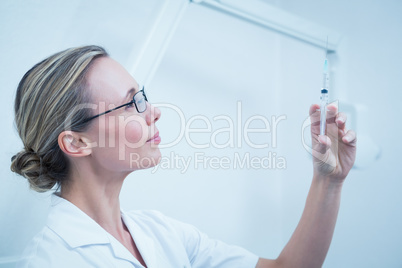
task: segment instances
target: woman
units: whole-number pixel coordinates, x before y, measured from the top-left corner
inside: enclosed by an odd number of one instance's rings
[[[68,49],[52,56],[39,63],[26,73],[18,87],[15,105],[16,124],[25,149],[13,157],[11,169],[27,178],[32,189],[42,192],[55,188],[59,190],[52,197],[52,206],[46,226],[27,247],[19,266],[26,267],[320,267],[324,261],[332,236],[339,206],[342,185],[355,160],[356,138],[354,131],[345,131],[346,116],[332,106],[328,107],[327,136],[319,136],[319,105],[311,105],[314,175],[302,218],[292,237],[278,258],[274,260],[260,258],[244,249],[210,239],[194,227],[174,220],[154,211],[141,211],[127,212],[120,210],[119,195],[124,180],[131,172],[156,165],[161,157],[158,146],[160,138],[155,124],[161,116],[160,110],[150,105],[143,90],[121,65],[109,57],[103,48],[95,45]],[[134,154],[144,161],[130,162],[130,156]]]

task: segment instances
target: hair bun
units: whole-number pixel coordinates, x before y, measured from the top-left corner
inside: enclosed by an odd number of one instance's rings
[[[24,150],[18,153],[11,158],[11,170],[16,173],[24,177],[29,181],[31,189],[33,189],[39,192],[44,192],[51,189],[56,184],[55,180],[47,175],[46,169],[42,162],[41,157],[35,152],[31,149],[27,150]]]
[[[70,48],[52,55],[38,63],[25,73],[18,85],[14,106],[15,124],[22,142],[26,150],[20,152],[11,158],[11,170],[27,178],[30,184],[31,189],[41,192],[52,190],[55,185],[59,188],[69,180],[70,164],[68,158],[58,145],[58,136],[64,131],[82,132],[86,131],[91,123],[84,120],[93,116],[93,111],[85,108],[87,103],[93,103],[92,96],[87,85],[87,76],[96,59],[109,56],[101,46],[85,46],[80,47]]]

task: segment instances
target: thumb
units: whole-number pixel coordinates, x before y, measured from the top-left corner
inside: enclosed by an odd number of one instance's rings
[[[326,153],[331,146],[332,143],[331,140],[328,136],[324,135],[319,135],[318,138],[318,142],[319,142],[316,147],[318,152],[322,154]]]
[[[331,156],[331,152],[329,149],[331,148],[331,144],[332,144],[331,140],[328,136],[324,135],[319,135],[318,138],[318,142],[314,147],[312,151],[312,154],[316,161],[334,168],[336,164],[333,160]]]

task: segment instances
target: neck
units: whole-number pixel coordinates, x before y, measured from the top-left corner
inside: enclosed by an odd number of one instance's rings
[[[121,218],[119,196],[124,179],[128,174],[111,174],[107,172],[88,172],[82,173],[74,172],[68,181],[68,184],[62,186],[61,191],[61,197],[71,202],[99,224],[103,228],[112,235],[120,237],[124,232],[124,226]]]

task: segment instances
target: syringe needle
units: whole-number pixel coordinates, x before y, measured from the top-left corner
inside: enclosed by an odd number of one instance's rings
[[[327,37],[326,50],[326,54],[324,63],[323,74],[323,85],[321,90],[321,94],[320,101],[321,99],[320,106],[320,111],[321,109],[320,118],[320,135],[325,135],[326,121],[326,107],[328,103],[329,83],[329,79],[328,62],[327,58],[328,48],[327,50],[328,44],[328,35]]]

